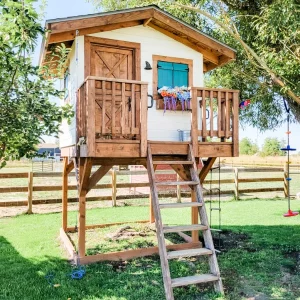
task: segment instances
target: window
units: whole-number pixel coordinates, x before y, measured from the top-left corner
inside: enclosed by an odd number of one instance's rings
[[[157,83],[157,87],[158,89],[164,86],[173,87],[177,86],[179,87],[184,86],[188,86],[189,84],[189,68],[188,64],[171,62],[163,61],[158,61],[157,64],[157,72],[158,76]]]

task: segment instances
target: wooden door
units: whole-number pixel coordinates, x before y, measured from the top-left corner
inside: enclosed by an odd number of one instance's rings
[[[133,80],[140,79],[140,71],[137,67],[139,63],[139,44],[88,37],[88,42],[89,55],[87,57],[86,64],[88,64],[88,72],[90,76],[94,76],[101,77],[101,80],[96,80],[95,89],[96,87],[95,95],[96,107],[95,116],[96,138],[101,140],[104,139],[135,139],[139,137],[140,111],[140,89],[134,84],[122,83],[122,80]],[[115,79],[113,82],[109,79]]]
[[[93,44],[91,46],[91,75],[96,76],[108,78],[125,79],[133,79],[133,50],[107,47],[101,45]]]

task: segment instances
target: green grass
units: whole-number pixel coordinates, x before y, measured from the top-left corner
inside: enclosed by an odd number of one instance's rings
[[[66,260],[58,239],[58,235],[61,219],[61,214],[48,214],[44,215],[24,215],[0,220],[0,299],[73,299],[123,299],[133,300],[148,299],[165,299],[158,256],[138,259],[123,263],[105,262],[86,266],[87,275],[81,280],[72,280],[69,275],[72,268]],[[226,293],[225,297],[218,297],[211,288],[199,288],[195,286],[174,289],[176,299],[227,299],[238,300],[253,297],[257,299],[284,299],[289,300],[300,299],[300,217],[288,218],[281,217],[287,208],[286,202],[280,201],[253,200],[249,201],[222,203],[222,220],[224,232],[221,236],[223,252],[218,257]],[[148,207],[119,207],[88,210],[87,217],[87,224],[139,220],[148,218]],[[207,266],[202,259],[171,261],[171,272],[173,277],[183,276],[206,270]],[[187,210],[173,210],[163,210],[164,222],[170,224],[184,224],[190,221],[190,216]],[[53,283],[60,286],[50,285],[44,276],[48,274],[54,274]],[[76,214],[71,211],[69,220],[70,226],[75,224]],[[292,201],[293,210],[300,210],[300,202]],[[100,239],[105,230],[97,232]],[[106,247],[112,249],[116,246],[107,244]],[[126,246],[126,242],[122,241],[122,245]]]

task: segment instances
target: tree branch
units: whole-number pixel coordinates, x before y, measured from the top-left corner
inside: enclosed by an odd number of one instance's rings
[[[203,15],[213,21],[220,27],[225,31],[230,34],[233,38],[239,42],[246,52],[250,53],[251,55],[257,62],[269,75],[274,83],[282,88],[287,89],[286,94],[293,100],[299,104],[300,104],[300,98],[290,89],[286,86],[286,85],[274,71],[268,67],[267,63],[260,57],[256,53],[254,50],[243,41],[239,34],[234,32],[215,17],[204,11],[198,8],[185,5],[177,4],[174,5],[190,10],[195,11],[198,13]]]

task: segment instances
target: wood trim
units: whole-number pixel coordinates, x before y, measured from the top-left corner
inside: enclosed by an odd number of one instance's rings
[[[79,36],[82,36],[101,32],[105,32],[114,30],[122,28],[125,28],[137,26],[143,24],[143,21],[138,20],[136,21],[131,21],[115,24],[110,24],[92,27],[86,28],[79,30]],[[65,41],[74,40],[76,35],[76,30],[72,30],[70,31],[63,32],[57,33],[52,33],[49,40],[48,44],[60,43]]]
[[[165,25],[174,29],[181,34],[196,40],[207,48],[207,47],[226,55],[231,58],[235,58],[235,52],[227,47],[221,44],[217,41],[207,36],[196,31],[196,29],[191,28],[167,16],[162,12],[155,9],[154,14],[154,18]]]
[[[158,76],[157,64],[159,60],[169,62],[180,63],[187,64],[189,67],[189,76],[188,80],[189,80],[188,84],[189,86],[193,86],[193,60],[189,59],[175,57],[165,56],[156,55],[152,55],[152,59],[153,77],[153,96],[155,100],[159,100],[158,99],[159,96],[157,92]]]
[[[141,10],[139,10],[128,13],[129,12],[124,12],[109,14],[105,16],[101,16],[101,15],[93,17],[74,20],[65,21],[57,22],[51,24],[51,29],[52,33],[57,33],[69,31],[74,30],[81,30],[85,28],[89,28],[94,27],[115,24],[121,26],[122,23],[127,22],[147,19],[154,16],[154,12],[153,8]]]
[[[141,80],[141,55],[140,50],[141,46],[140,43],[136,43],[118,40],[96,37],[89,36],[85,36],[84,39],[84,55],[85,72],[84,77],[86,78],[91,75],[90,67],[91,61],[90,53],[91,51],[91,44],[93,43],[106,46],[111,46],[122,49],[128,49],[133,50],[133,71],[134,69],[133,78],[134,80],[139,81]],[[92,76],[90,77],[94,77],[96,76]]]

